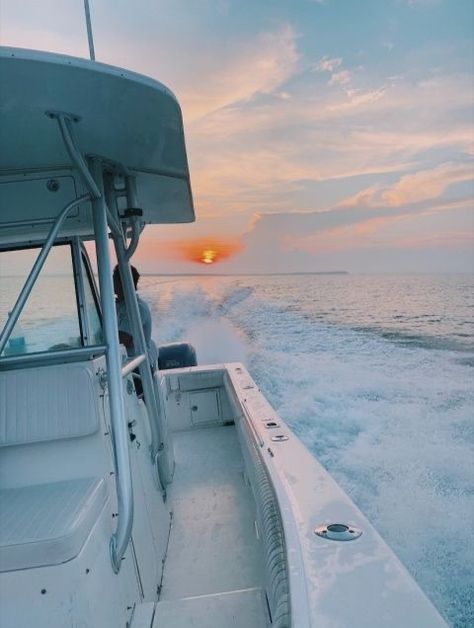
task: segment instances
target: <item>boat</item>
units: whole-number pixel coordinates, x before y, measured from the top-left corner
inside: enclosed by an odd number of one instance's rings
[[[11,254],[36,257],[10,308],[0,335],[0,620],[2,628],[97,628],[272,627],[276,628],[397,627],[436,628],[447,624],[374,527],[270,405],[242,363],[195,364],[189,346],[161,347],[162,368],[152,373],[129,264],[148,224],[186,223],[195,219],[180,106],[172,93],[159,82],[124,69],[58,54],[3,47],[0,51],[0,260]],[[71,306],[77,331],[71,336],[57,328],[51,345],[39,342],[40,321],[29,318],[29,328],[21,329],[23,313],[52,253],[67,259],[74,298]],[[132,356],[119,343],[112,273],[114,255],[118,264],[134,341]],[[98,286],[92,269],[90,251],[97,257]],[[136,379],[141,381],[143,395],[137,394]]]

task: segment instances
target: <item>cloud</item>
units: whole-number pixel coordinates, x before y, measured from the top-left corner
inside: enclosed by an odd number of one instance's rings
[[[424,7],[437,6],[441,4],[442,0],[396,0],[396,4],[404,4],[411,8]]]
[[[451,230],[440,232],[432,229],[426,224],[428,231],[420,234],[413,232],[407,235],[397,233],[396,229],[397,225],[408,230],[413,217],[409,213],[395,216],[373,218],[360,223],[331,228],[322,232],[317,232],[302,238],[296,238],[290,235],[286,236],[282,239],[282,248],[288,250],[304,251],[311,254],[331,253],[374,249],[397,249],[401,251],[407,249],[417,250],[424,249],[446,249],[450,250],[469,249],[474,243],[474,233],[469,231]],[[428,217],[429,213],[423,213],[421,217]]]
[[[421,170],[413,173],[403,175],[397,182],[390,186],[371,186],[361,191],[349,198],[341,202],[340,207],[361,207],[372,208],[377,207],[396,208],[435,200],[443,196],[450,187],[458,183],[474,181],[474,170],[471,163],[443,163],[433,168]]]
[[[392,56],[384,75],[384,60],[374,57],[373,41],[356,55],[342,41],[314,55],[315,46],[322,46],[325,38],[314,40],[314,23],[305,24],[294,10],[283,19],[284,11],[265,16],[255,9],[250,19],[225,0],[207,0],[194,7],[191,3],[166,0],[161,3],[148,3],[146,12],[123,8],[110,12],[110,2],[97,3],[93,11],[98,58],[153,76],[170,86],[182,103],[198,225],[161,229],[171,240],[181,242],[197,235],[242,233],[250,216],[258,212],[261,216],[245,236],[249,246],[225,263],[246,259],[248,271],[260,261],[272,266],[286,250],[296,264],[313,263],[316,254],[309,245],[312,240],[341,255],[356,242],[359,251],[388,236],[388,229],[408,229],[398,238],[413,242],[416,234],[408,232],[416,216],[453,215],[465,210],[454,205],[453,192],[465,187],[474,150],[472,78],[461,61],[462,44],[428,49],[426,41],[402,50],[396,31],[377,30],[378,47],[382,36],[397,43],[398,57]],[[27,40],[42,47],[54,45],[74,53],[53,35],[50,16],[58,13],[59,0],[46,0],[49,11],[30,1],[26,15],[34,13],[43,29],[29,30]],[[66,23],[63,31],[78,50],[86,52],[85,29],[68,33]],[[13,3],[18,20],[6,32],[9,41],[20,27],[26,11]],[[434,0],[403,0],[404,6],[428,7]],[[62,23],[71,19],[68,11],[62,10]],[[306,237],[306,250],[297,249]]]
[[[431,206],[414,210],[410,208],[399,209],[396,213],[372,209],[338,209],[322,212],[268,214],[257,216],[245,238],[246,249],[236,260],[238,268],[245,268],[251,259],[257,259],[260,267],[266,270],[328,270],[347,269],[360,272],[389,270],[398,261],[398,268],[410,269],[410,263],[421,269],[463,271],[472,270],[474,263],[474,255],[472,247],[474,232],[474,215],[471,198],[448,202],[440,201]]]
[[[350,72],[346,70],[343,70],[339,72],[333,73],[329,82],[330,85],[334,85],[336,84],[343,85],[347,85],[351,80],[351,76]]]
[[[286,87],[291,94],[289,99],[268,97],[223,108],[191,124],[188,141],[197,207],[206,214],[234,212],[281,211],[290,208],[300,210],[296,192],[310,182],[335,181],[373,175],[374,181],[385,174],[425,170],[428,152],[434,153],[434,161],[456,159],[460,168],[474,148],[473,127],[463,112],[470,110],[472,98],[468,85],[470,79],[463,75],[440,75],[412,84],[407,78],[397,77],[383,86],[369,88],[355,87],[348,93],[340,92],[336,95],[329,88],[321,92],[319,85],[305,85],[298,94]],[[397,203],[394,193],[406,195],[410,179],[393,191],[391,199],[381,199],[379,186],[372,193],[373,203]],[[322,209],[328,205],[320,195],[309,209]],[[435,181],[424,192],[426,181],[421,182],[417,195],[430,194]],[[444,172],[444,165],[434,175],[454,176],[454,171]],[[364,187],[359,194],[368,195]]]
[[[208,115],[215,111],[240,102],[246,102],[259,94],[269,94],[276,90],[290,78],[296,70],[299,57],[296,45],[296,33],[290,25],[285,25],[276,31],[263,33],[254,39],[242,43],[237,49],[233,57],[222,58],[221,63],[215,62],[212,72],[207,71],[199,81],[193,80],[179,87],[183,108],[188,122]]]
[[[318,63],[313,66],[313,71],[325,72],[329,72],[331,73],[341,66],[342,62],[342,58],[336,57],[332,58],[328,56],[325,56],[320,59]]]
[[[316,252],[320,253],[329,251],[333,252],[360,249],[365,249],[375,246],[380,246],[380,242],[374,237],[378,232],[396,222],[406,219],[407,214],[387,217],[375,217],[352,224],[348,224],[317,231],[309,235],[302,237],[297,237],[290,235],[285,236],[282,241],[282,246],[288,250],[299,250],[311,253]]]
[[[417,234],[397,240],[397,247],[400,249],[410,249],[414,250],[427,249],[441,249],[450,250],[455,252],[464,249],[472,253],[474,245],[474,232],[456,231],[457,230],[446,233],[439,233]],[[468,270],[472,270],[473,266],[472,264]]]
[[[352,75],[350,71],[342,68],[343,59],[339,57],[335,57],[323,56],[317,64],[313,66],[312,70],[323,73],[326,72],[331,74],[328,85],[332,86],[336,85],[341,86],[345,86],[351,84]]]
[[[451,186],[457,183],[474,180],[474,170],[471,164],[442,164],[430,170],[425,170],[403,176],[396,185],[389,189],[385,190],[382,194],[383,199],[389,207],[397,207],[412,203],[416,203],[438,198]]]
[[[388,88],[385,86],[378,87],[371,89],[345,89],[346,98],[339,100],[333,104],[329,103],[326,109],[329,118],[335,116],[330,114],[336,114],[336,118],[346,114],[351,115],[351,112],[362,111],[368,106],[371,107],[385,96]],[[328,85],[347,85],[350,81],[350,75],[346,72],[340,72],[332,75]]]

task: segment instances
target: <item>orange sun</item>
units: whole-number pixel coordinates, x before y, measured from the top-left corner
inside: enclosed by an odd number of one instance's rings
[[[175,257],[196,263],[208,265],[218,263],[235,255],[243,249],[243,244],[239,238],[224,237],[215,237],[184,240],[171,242],[167,244],[166,249]],[[162,252],[165,248],[166,247],[162,247]]]
[[[205,264],[213,264],[216,259],[217,255],[217,251],[213,249],[205,249],[203,250],[202,251],[200,261]]]

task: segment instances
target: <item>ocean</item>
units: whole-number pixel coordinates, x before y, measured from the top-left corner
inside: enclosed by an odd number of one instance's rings
[[[474,627],[474,412],[474,275],[354,275],[314,275],[211,277],[142,277],[140,292],[153,311],[155,341],[159,344],[186,339],[196,347],[199,363],[242,361],[276,410],[358,505],[389,544],[450,624],[458,628]]]
[[[465,628],[474,626],[474,377],[474,275],[306,275],[268,276],[142,276],[139,293],[150,305],[154,323],[153,336],[158,345],[187,339],[196,347],[199,363],[243,362],[275,409],[358,505],[389,544],[452,627]],[[65,277],[44,277],[40,289],[33,293],[22,320],[27,338],[40,322],[45,332],[32,339],[38,351],[60,339],[73,340],[78,334],[77,326],[63,314],[75,308],[74,293],[67,290]],[[20,284],[19,278],[3,278],[0,311],[0,326]]]

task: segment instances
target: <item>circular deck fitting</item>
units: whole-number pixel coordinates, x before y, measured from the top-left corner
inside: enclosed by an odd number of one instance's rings
[[[283,434],[279,434],[274,436],[270,439],[274,442],[280,442],[287,441],[289,437]]]
[[[269,421],[265,422],[265,427],[268,429],[274,429],[280,426],[279,425],[277,422],[273,421]]]
[[[362,531],[356,527],[338,523],[333,523],[319,526],[314,531],[316,535],[329,540],[340,541],[349,541],[357,539],[362,535]]]

